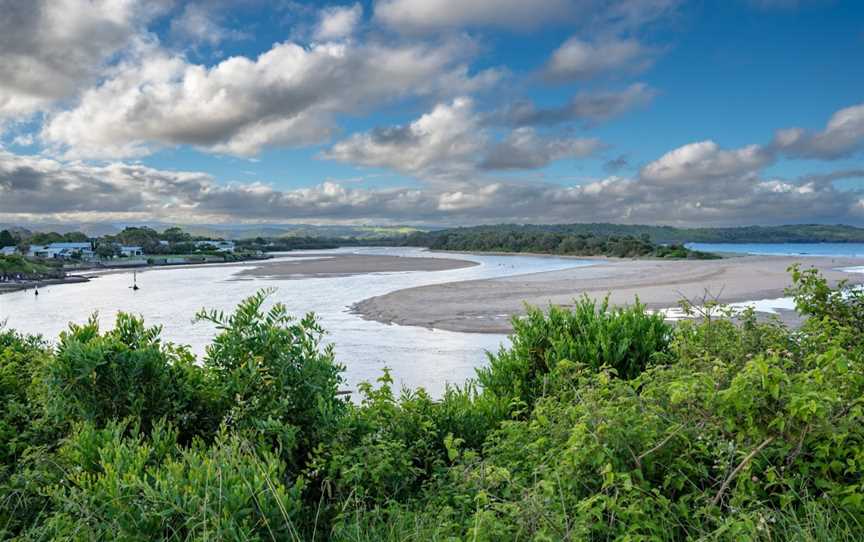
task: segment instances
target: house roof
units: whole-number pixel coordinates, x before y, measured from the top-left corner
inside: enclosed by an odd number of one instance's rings
[[[68,243],[52,243],[46,247],[49,249],[56,249],[60,250],[65,249],[74,249],[89,250],[92,248],[90,242],[70,242]]]

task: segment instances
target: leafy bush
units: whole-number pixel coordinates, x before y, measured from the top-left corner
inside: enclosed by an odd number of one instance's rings
[[[31,400],[33,392],[31,383],[34,377],[49,357],[47,346],[37,337],[24,337],[14,332],[5,330],[0,325],[0,481],[4,478],[6,468],[14,466],[23,451],[32,443],[34,414],[33,410],[35,406]]]
[[[170,426],[158,422],[147,435],[128,428],[124,423],[115,422],[100,430],[91,423],[80,424],[58,450],[58,457],[68,468],[68,477],[48,489],[55,506],[52,514],[29,535],[36,539],[101,540],[113,539],[130,540],[247,540],[300,539],[295,526],[301,507],[302,480],[286,483],[285,465],[271,452],[256,450],[236,435],[221,434],[210,447],[198,440],[189,448],[177,447],[178,432]]]
[[[170,419],[181,432],[183,442],[190,442],[194,435],[211,435],[217,428],[219,419],[208,375],[197,366],[193,355],[186,349],[162,343],[159,337],[161,328],[146,328],[142,319],[120,313],[114,329],[101,334],[95,316],[85,325],[70,325],[69,331],[61,333],[57,352],[46,365],[44,378],[46,410],[51,418],[64,421],[91,421],[99,428],[112,421],[132,417],[138,420],[145,432],[159,419]]]
[[[608,299],[599,304],[586,296],[571,309],[552,306],[546,313],[529,306],[526,317],[513,319],[514,330],[511,348],[503,348],[489,359],[489,366],[478,370],[477,378],[485,391],[506,400],[529,406],[542,394],[547,383],[545,377],[563,360],[596,370],[606,366],[623,378],[633,378],[639,375],[654,358],[665,353],[672,331],[659,314],[648,314],[643,306],[637,302],[633,306],[609,308]]]
[[[845,280],[832,289],[816,269],[802,269],[797,265],[790,268],[794,285],[786,293],[795,297],[796,307],[799,313],[813,318],[815,322],[833,322],[841,326],[850,328],[859,333],[864,333],[864,290],[859,288],[849,289]]]
[[[281,451],[294,468],[303,466],[307,456],[318,444],[332,437],[335,421],[345,408],[345,402],[337,397],[342,367],[335,363],[332,344],[322,348],[321,342],[324,332],[311,313],[298,322],[289,315],[284,305],[277,303],[264,313],[263,308],[268,292],[262,291],[241,303],[233,314],[227,316],[220,312],[200,312],[197,318],[215,324],[219,332],[207,350],[204,364],[214,378],[218,394],[229,406],[224,422],[229,427],[261,436],[272,446]]]

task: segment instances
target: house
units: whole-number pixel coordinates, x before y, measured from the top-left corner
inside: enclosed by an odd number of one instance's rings
[[[28,250],[27,256],[31,257],[44,258],[53,257],[48,254],[47,246],[41,245],[31,245]]]
[[[143,254],[143,248],[139,246],[124,246],[119,247],[120,252],[121,256],[125,257],[129,257],[142,256]]]
[[[17,247],[13,246],[6,246],[8,247],[4,247],[0,248],[0,256],[10,256],[14,255],[18,253]]]
[[[89,242],[75,242],[73,243],[52,243],[48,245],[32,245],[28,252],[28,256],[47,259],[74,259],[90,260],[94,258],[94,254],[92,246]]]
[[[235,250],[235,243],[232,241],[212,241],[209,240],[205,241],[198,241],[194,244],[198,248],[202,248],[206,249],[211,247],[218,252],[229,253],[233,253]]]

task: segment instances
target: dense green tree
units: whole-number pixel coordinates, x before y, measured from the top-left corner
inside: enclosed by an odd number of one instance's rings
[[[109,259],[120,255],[119,247],[115,243],[103,240],[100,240],[96,247],[95,252],[100,258]]]
[[[171,243],[175,243],[188,242],[192,240],[192,236],[178,227],[172,227],[164,230],[159,236],[163,240],[165,240]]]
[[[63,234],[55,232],[36,232],[26,239],[27,243],[31,245],[45,245],[53,243],[72,242],[87,242],[89,239],[86,234],[79,232],[71,232]]]
[[[18,241],[15,236],[11,235],[13,234],[7,230],[2,230],[0,233],[0,248],[12,246],[16,246]]]

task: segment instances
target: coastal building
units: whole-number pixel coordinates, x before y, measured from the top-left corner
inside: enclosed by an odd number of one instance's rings
[[[95,255],[93,251],[92,246],[89,242],[73,242],[69,243],[52,243],[48,245],[32,245],[29,250],[27,256],[46,259],[61,259],[66,260],[71,259],[92,260]]]
[[[10,256],[14,255],[18,253],[18,251],[17,247],[13,246],[6,246],[8,247],[4,247],[0,248],[0,256]]]
[[[233,253],[235,250],[235,243],[232,241],[216,241],[209,240],[205,241],[197,241],[195,244],[197,248],[202,249],[206,249],[211,248],[216,251],[226,253]]]
[[[142,246],[120,246],[119,249],[121,256],[126,257],[134,257],[144,255]]]

